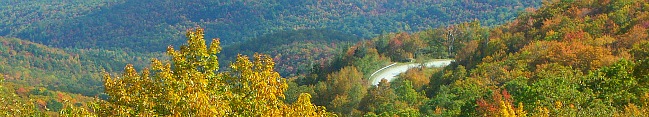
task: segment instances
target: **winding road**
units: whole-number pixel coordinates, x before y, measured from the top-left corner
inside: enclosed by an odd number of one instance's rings
[[[372,85],[377,85],[381,80],[382,79],[386,79],[389,81],[391,81],[398,77],[396,77],[396,76],[407,71],[409,69],[417,67],[419,67],[422,65],[419,63],[400,63],[398,64],[394,63],[380,69],[375,72],[370,76],[370,80]],[[443,67],[448,65],[455,60],[445,59],[438,59],[440,60],[435,60],[425,63],[425,67]]]

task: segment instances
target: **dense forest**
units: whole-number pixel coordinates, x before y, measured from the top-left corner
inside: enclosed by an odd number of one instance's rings
[[[321,64],[330,60],[337,53],[341,52],[343,48],[347,47],[361,39],[358,37],[353,35],[331,30],[308,30],[286,31],[265,35],[241,43],[237,43],[223,48],[224,51],[220,54],[223,58],[219,61],[223,68],[239,54],[251,56],[255,53],[260,53],[274,55],[273,60],[277,63],[276,70],[283,76],[295,76],[308,73],[312,66],[316,64]]]
[[[426,33],[450,32],[441,37],[431,36],[441,41],[460,40],[460,45],[449,44],[442,47],[453,46],[460,49],[451,51],[457,63],[432,74],[425,69],[413,70],[402,75],[403,79],[411,80],[412,84],[396,82],[380,84],[376,87],[370,87],[365,97],[359,99],[382,99],[383,106],[368,107],[363,104],[351,101],[347,104],[358,104],[341,110],[358,109],[358,115],[377,114],[397,115],[410,110],[419,110],[413,113],[425,115],[456,116],[481,116],[485,115],[504,116],[513,115],[586,116],[646,116],[646,78],[649,78],[647,71],[647,32],[646,27],[647,3],[640,1],[610,1],[606,2],[598,1],[565,1],[561,2],[546,2],[541,8],[519,16],[514,22],[492,28],[483,28],[478,25],[458,25],[421,32]],[[409,105],[405,106],[396,104],[407,102],[402,95],[373,97],[370,91],[382,89],[398,92],[400,87],[409,86],[423,86],[423,89],[417,89],[421,95],[425,94],[426,98],[420,99],[418,106]],[[320,87],[332,86],[318,84],[312,86],[318,95]],[[355,116],[355,112],[341,111],[337,113]],[[332,109],[336,108],[334,98],[327,108]],[[359,95],[348,92],[334,97],[345,97],[345,95]],[[328,75],[323,84],[327,84],[331,79]],[[414,85],[422,81],[428,81],[428,83]],[[386,52],[385,56],[394,56]],[[347,65],[352,68],[359,66]],[[331,97],[329,94],[322,97]],[[340,73],[347,70],[343,68]]]
[[[37,87],[46,87],[52,90],[57,90],[81,94],[88,96],[94,96],[101,93],[102,85],[101,77],[100,73],[105,72],[115,72],[122,71],[124,66],[129,63],[133,63],[137,66],[141,67],[153,57],[162,57],[158,54],[138,54],[138,56],[121,51],[115,51],[92,49],[59,49],[49,47],[39,44],[14,38],[10,38],[0,37],[0,72],[4,74],[6,79],[15,83]]]
[[[530,116],[647,116],[647,99],[649,95],[647,91],[649,41],[647,35],[648,12],[649,4],[645,1],[545,1],[540,9],[529,9],[512,22],[497,27],[484,27],[478,22],[470,22],[413,33],[397,33],[378,37],[371,40],[357,43],[330,64],[321,67],[308,76],[295,78],[288,92],[303,92],[312,94],[315,105],[323,105],[331,112],[344,116]],[[367,86],[367,69],[377,69],[372,65],[412,57],[418,59],[422,57],[437,58],[451,57],[456,60],[453,64],[442,69],[434,68],[417,68],[400,75],[398,80],[391,82],[382,81],[376,86]]]
[[[644,0],[614,0],[482,1],[302,1],[274,1],[270,2],[248,1],[182,1],[169,1],[159,2],[112,0],[114,1],[52,2],[39,8],[58,9],[81,8],[74,12],[46,13],[39,10],[35,12],[2,12],[30,20],[8,18],[0,31],[7,37],[0,37],[0,115],[15,116],[439,116],[649,116],[649,2]],[[447,67],[412,67],[392,81],[384,80],[375,85],[370,83],[370,76],[386,66],[403,63],[423,63],[438,59],[454,59]],[[1,2],[4,8],[29,10],[43,1],[11,2]],[[106,29],[118,29],[123,32],[98,33]],[[81,31],[68,31],[79,27],[92,28]],[[133,12],[116,13],[130,8]],[[105,19],[123,16],[128,19]],[[136,9],[132,4],[145,4]],[[88,38],[76,33],[91,34]],[[107,21],[87,20],[103,18]],[[140,28],[130,33],[130,28]]]
[[[398,1],[382,0],[347,0],[343,1],[319,0],[298,1],[288,0],[255,1],[247,0],[195,0],[191,1],[177,0],[164,0],[160,1],[144,0],[77,0],[55,1],[29,0],[31,1],[5,1],[0,6],[0,36],[7,36],[16,37],[55,47],[96,48],[115,50],[130,50],[138,52],[162,52],[166,49],[161,45],[177,45],[182,43],[182,31],[199,25],[206,28],[208,38],[221,38],[223,43],[228,45],[232,43],[247,40],[265,34],[288,30],[305,29],[324,29],[337,30],[365,38],[373,37],[384,32],[409,31],[418,31],[433,27],[477,19],[483,20],[485,24],[493,25],[500,24],[515,18],[518,12],[528,7],[538,7],[541,0],[482,1],[465,1],[445,0],[441,1],[419,0]]]
[[[229,70],[229,63],[234,61],[238,52],[252,57],[256,52],[270,54],[274,61],[278,61],[276,69],[284,76],[304,76],[310,73],[313,66],[322,65],[328,62],[346,47],[361,39],[382,33],[394,31],[413,31],[425,29],[425,26],[435,26],[472,19],[479,15],[465,15],[461,18],[450,18],[428,22],[414,23],[421,26],[416,29],[411,28],[403,21],[414,18],[403,18],[405,12],[425,13],[430,11],[422,10],[422,4],[400,4],[408,7],[395,7],[387,1],[338,1],[306,2],[270,1],[265,2],[245,1],[166,1],[162,2],[114,0],[90,0],[78,1],[1,1],[0,32],[2,44],[0,48],[0,72],[4,78],[3,89],[6,93],[3,104],[26,104],[22,106],[7,106],[2,113],[6,115],[19,110],[24,114],[55,115],[64,107],[68,109],[76,107],[87,107],[80,110],[94,110],[92,97],[107,101],[111,97],[104,92],[103,73],[113,73],[122,72],[125,65],[131,63],[135,69],[145,68],[152,58],[167,60],[171,58],[155,51],[164,51],[164,45],[177,45],[184,40],[181,32],[197,25],[207,28],[207,37],[220,37],[231,46],[225,46],[220,63],[223,70]],[[442,1],[447,6],[436,6],[455,10],[445,10],[451,13],[462,10],[461,14],[475,14],[477,10],[492,6],[503,7],[498,11],[488,11],[489,13],[502,14],[510,19],[520,10],[531,5],[539,6],[537,2],[509,4],[500,4],[468,2]],[[480,4],[478,8],[462,9],[469,4]],[[418,18],[435,19],[435,15],[425,14]],[[268,46],[258,47],[252,42],[264,42]],[[262,16],[268,16],[274,20],[257,20]],[[491,24],[500,24],[505,20],[495,20]],[[321,14],[325,14],[327,18],[304,18],[307,17],[325,17]],[[232,21],[224,23],[224,17]],[[262,5],[276,6],[271,9]],[[484,14],[481,19],[491,17]],[[271,14],[263,15],[261,11]],[[349,10],[360,8],[364,10]],[[343,23],[352,20],[356,22]]]

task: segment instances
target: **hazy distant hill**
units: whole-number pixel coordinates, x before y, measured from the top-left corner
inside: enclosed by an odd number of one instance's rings
[[[187,29],[197,26],[201,26],[206,29],[208,38],[219,37],[225,45],[272,32],[297,29],[331,29],[353,34],[360,37],[369,38],[384,32],[407,31],[416,31],[447,24],[478,19],[487,25],[499,24],[514,18],[518,12],[527,7],[539,6],[541,0],[520,0],[487,2],[477,1],[445,1],[411,0],[396,2],[387,0],[311,1],[276,0],[268,1],[226,0],[194,0],[190,1],[180,0],[82,0],[50,1],[39,0],[35,1],[8,1],[0,2],[0,35],[17,37],[56,47],[68,47],[122,49],[140,51],[164,51],[164,45],[177,44],[184,41],[182,33]]]

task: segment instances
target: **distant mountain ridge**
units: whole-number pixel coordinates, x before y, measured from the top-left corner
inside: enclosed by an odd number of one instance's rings
[[[262,1],[230,0],[197,0],[193,1],[175,0],[76,0],[66,1],[36,1],[0,2],[0,19],[5,19],[0,22],[0,35],[25,39],[35,42],[56,47],[91,48],[97,48],[117,50],[132,50],[141,52],[164,51],[165,47],[160,45],[176,45],[183,42],[182,32],[192,27],[201,26],[208,31],[206,38],[220,37],[225,45],[279,31],[301,29],[330,29],[352,34],[364,38],[370,38],[385,32],[408,31],[412,32],[448,24],[474,20],[478,19],[487,25],[501,24],[514,18],[518,12],[528,7],[540,6],[539,0],[520,0],[491,2],[469,1],[443,1],[411,0],[400,2],[396,2],[384,0],[368,1],[355,0],[347,1],[298,1],[284,0]]]

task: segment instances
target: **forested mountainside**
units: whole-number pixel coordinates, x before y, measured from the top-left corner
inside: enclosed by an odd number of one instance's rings
[[[206,38],[220,37],[223,43],[227,45],[256,37],[265,34],[281,31],[299,29],[330,29],[352,34],[364,38],[370,38],[385,32],[407,31],[412,32],[445,25],[478,19],[488,25],[494,25],[501,24],[514,18],[518,12],[529,7],[536,7],[540,6],[540,0],[482,1],[467,1],[445,0],[440,1],[422,0],[395,1],[385,0],[306,1],[284,0],[259,1],[241,0],[196,0],[192,1],[178,0],[77,0],[55,1],[29,0],[31,1],[2,1],[0,13],[0,36],[16,37],[55,47],[94,48],[117,50],[130,50],[140,52],[160,52],[165,50],[164,46],[158,45],[176,45],[182,42],[182,32],[189,28],[197,26],[205,27],[208,32]]]
[[[392,82],[382,81],[376,86],[371,85],[369,79],[372,73],[385,66],[395,62],[401,62],[413,60],[420,63],[435,59],[452,57],[461,54],[463,48],[470,42],[488,35],[490,28],[482,26],[479,21],[470,22],[413,33],[393,33],[382,35],[372,39],[358,42],[335,56],[330,61],[313,66],[309,75],[290,77],[289,87],[286,92],[286,102],[295,101],[299,93],[308,93],[312,95],[314,104],[326,107],[329,111],[342,116],[412,116],[435,115],[428,112],[426,102],[431,98],[426,96],[430,83],[434,83],[431,77],[444,69],[440,68],[414,68],[399,76],[399,78]]]
[[[552,1],[544,2],[544,6],[520,15],[515,21],[496,27],[485,27],[476,22],[454,25],[410,34],[404,33],[381,36],[371,40],[358,43],[345,51],[330,64],[315,68],[311,75],[294,79],[289,85],[287,100],[293,100],[298,93],[310,93],[313,97],[313,104],[325,106],[331,112],[344,116],[520,116],[648,116],[649,93],[647,89],[649,78],[649,40],[647,36],[649,19],[649,4],[644,0],[626,1],[584,1]],[[368,75],[373,71],[368,69],[377,69],[393,61],[405,58],[415,58],[419,60],[423,57],[434,58],[452,56],[456,62],[442,69],[428,68],[411,69],[394,82],[383,81],[376,86],[368,86]]]
[[[226,66],[235,59],[238,54],[241,54],[251,56],[255,53],[259,53],[271,55],[276,63],[276,70],[283,76],[294,76],[309,73],[313,65],[319,65],[331,60],[333,56],[352,44],[361,40],[360,37],[350,34],[343,33],[338,31],[318,29],[300,29],[302,30],[288,31],[283,31],[265,35],[239,43],[224,47],[222,52],[218,54],[222,57],[219,62],[223,68],[227,68]]]
[[[5,75],[6,81],[26,86],[35,87],[43,87],[48,89],[80,94],[88,96],[96,96],[102,92],[103,88],[101,77],[101,72],[115,72],[122,71],[124,66],[128,63],[133,63],[139,68],[145,67],[143,63],[148,62],[151,57],[161,57],[157,54],[139,54],[135,55],[120,51],[114,51],[91,49],[80,49],[68,50],[49,47],[39,44],[14,38],[10,38],[0,37],[0,73]]]
[[[66,92],[58,91],[47,90],[46,88],[30,87],[26,87],[22,85],[17,85],[10,82],[4,81],[4,75],[0,75],[0,98],[0,105],[3,105],[0,108],[0,115],[5,116],[40,116],[57,115],[59,111],[68,109],[72,107],[86,107],[90,106],[90,102],[96,101],[96,99],[80,95],[81,94],[74,94]]]
[[[324,108],[311,103],[309,94],[301,94],[295,103],[284,103],[284,92],[288,86],[286,80],[274,71],[274,62],[268,55],[254,54],[252,60],[244,55],[237,56],[236,61],[232,63],[229,71],[219,71],[219,64],[217,55],[221,50],[219,39],[213,39],[208,45],[204,37],[204,31],[200,28],[186,32],[187,43],[182,45],[178,51],[172,46],[168,47],[167,52],[168,60],[151,59],[150,69],[145,68],[139,72],[130,64],[126,65],[122,74],[102,73],[106,98],[95,100],[89,103],[77,103],[71,104],[70,98],[60,93],[56,94],[61,98],[52,99],[42,107],[38,101],[34,103],[30,97],[26,99],[17,95],[27,89],[18,88],[15,93],[10,92],[12,85],[6,85],[4,75],[0,75],[0,97],[0,103],[4,105],[0,110],[0,114],[7,116],[130,116],[187,116],[191,115],[214,116],[335,116]],[[32,89],[36,94],[27,96],[33,96],[41,95],[53,97],[52,93],[44,89]],[[52,113],[52,111],[59,111],[59,113]]]
[[[416,1],[421,4],[396,3],[391,1],[321,1],[317,2],[303,1],[152,1],[128,0],[74,0],[60,1],[34,0],[32,1],[0,1],[0,36],[1,44],[0,74],[4,75],[3,91],[16,93],[4,95],[3,104],[26,104],[22,106],[7,106],[0,114],[6,115],[21,114],[14,111],[20,111],[24,114],[52,115],[61,114],[57,105],[65,105],[63,110],[74,110],[82,113],[75,107],[85,107],[80,110],[91,110],[96,109],[91,97],[108,100],[110,96],[102,91],[105,87],[101,78],[103,73],[121,72],[127,63],[133,63],[133,68],[142,69],[153,58],[164,60],[170,59],[157,52],[165,50],[166,45],[177,45],[184,41],[182,31],[199,26],[206,28],[208,38],[219,37],[231,47],[226,46],[220,61],[222,70],[230,70],[228,62],[234,62],[237,52],[251,56],[256,52],[268,54],[278,63],[276,68],[282,75],[294,77],[309,74],[312,69],[330,62],[334,56],[350,45],[363,38],[368,38],[383,33],[399,31],[412,32],[428,28],[478,19],[484,19],[488,25],[500,24],[512,18],[526,7],[538,6],[538,2],[509,2],[487,3],[468,1]],[[262,41],[268,45],[261,48],[247,43]],[[74,98],[84,98],[78,101],[62,98],[70,95]],[[435,15],[455,14],[441,18]],[[499,18],[485,13],[499,14]],[[296,94],[292,101],[298,101]],[[500,8],[495,10],[487,8]],[[434,4],[429,6],[423,4]]]
[[[78,107],[88,107],[99,98],[108,98],[103,92],[104,88],[101,73],[122,71],[123,67],[128,63],[134,62],[141,69],[144,65],[136,63],[143,63],[148,62],[150,57],[160,57],[159,55],[153,54],[149,55],[145,54],[139,54],[136,56],[126,52],[90,49],[78,49],[70,50],[54,48],[49,47],[39,44],[14,38],[0,37],[0,105],[0,115],[5,116],[41,116],[56,115],[65,108]]]
[[[232,50],[243,51],[228,65],[222,66],[223,56],[233,56],[236,52],[225,52],[227,47],[222,48],[220,39],[209,40],[204,33],[210,28],[192,28],[185,33],[186,43],[180,46],[167,46],[165,57],[154,57],[146,68],[139,69],[128,63],[122,73],[102,73],[104,90],[99,99],[83,98],[76,101],[67,101],[75,95],[56,91],[58,98],[53,98],[55,91],[34,87],[21,88],[20,83],[7,82],[16,78],[1,78],[16,74],[0,75],[0,97],[0,104],[9,105],[0,108],[0,114],[6,115],[121,116],[335,116],[570,116],[649,116],[649,2],[645,0],[555,0],[543,2],[543,6],[538,8],[528,8],[513,21],[500,25],[489,25],[489,21],[473,20],[421,31],[385,33],[366,40],[360,40],[352,44],[358,37],[350,37],[348,32],[323,29],[307,30],[296,30],[263,35],[232,46]],[[375,86],[369,83],[370,74],[384,66],[396,62],[423,62],[438,58],[452,58],[456,61],[444,68],[412,68],[391,82],[384,80]],[[45,46],[12,38],[3,38],[3,46],[9,55],[34,56],[35,50],[46,50],[47,55],[72,58],[55,62],[57,66],[81,63],[82,59],[77,60],[73,50],[47,50]],[[306,61],[310,69],[302,75],[290,75],[284,79],[276,69],[278,60],[294,60],[281,57],[295,49],[317,56],[329,57],[328,61],[308,58],[296,61]],[[32,63],[29,57],[10,57],[16,61],[29,61],[27,67],[16,67],[22,69],[29,69],[33,66],[47,66]],[[275,57],[264,54],[245,55],[254,52],[279,54]],[[348,43],[350,47],[329,45],[333,43]],[[320,45],[313,47],[311,43],[295,44],[298,40]],[[139,63],[140,58],[122,59]],[[32,95],[39,95],[45,99],[33,100]],[[24,51],[20,48],[38,48]],[[45,61],[48,59],[32,59],[36,61]],[[330,50],[324,53],[315,50]],[[51,110],[60,110],[56,114]],[[106,69],[111,67],[97,67]]]
[[[649,64],[647,64],[648,41],[647,32],[649,20],[649,4],[643,0],[621,1],[606,1],[584,0],[582,1],[566,1],[546,3],[540,9],[519,16],[516,21],[490,30],[489,35],[467,43],[465,47],[455,56],[456,64],[451,66],[431,77],[427,94],[430,99],[422,108],[427,109],[430,114],[448,116],[467,115],[465,116],[522,114],[531,115],[568,116],[647,116],[648,109],[646,101],[648,97],[647,86]]]

